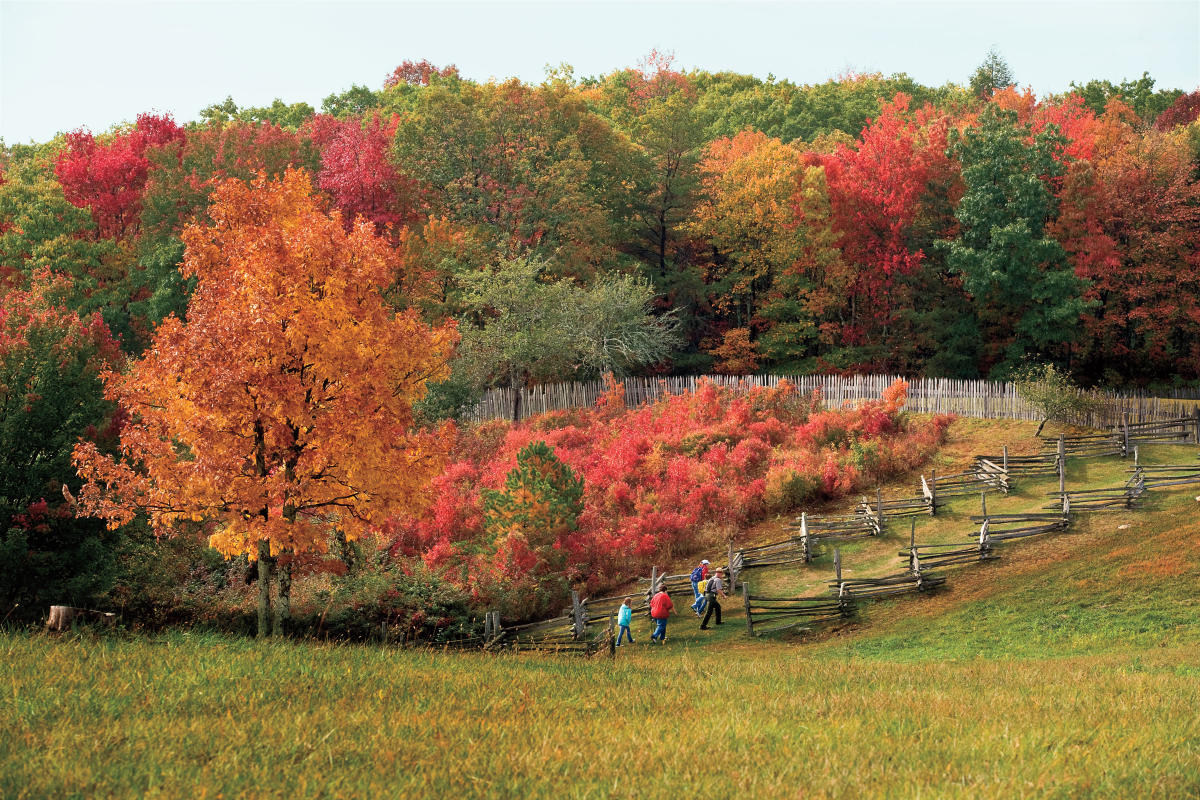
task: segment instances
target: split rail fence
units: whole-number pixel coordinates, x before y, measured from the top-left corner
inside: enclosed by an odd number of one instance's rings
[[[955,475],[922,477],[922,496],[885,500],[878,489],[873,503],[864,498],[850,515],[810,516],[805,512],[789,527],[798,534],[780,541],[737,549],[728,544],[726,568],[732,590],[741,585],[748,634],[755,635],[810,629],[815,625],[852,619],[860,601],[935,590],[946,584],[947,577],[931,570],[997,558],[996,545],[1009,541],[1068,530],[1073,512],[1137,508],[1148,489],[1200,484],[1200,463],[1149,466],[1138,463],[1137,443],[1194,444],[1200,434],[1196,416],[1140,424],[1124,422],[1108,434],[1047,439],[1048,450],[1039,456],[1009,456],[1006,447],[1000,457],[976,456],[973,469]],[[650,598],[660,589],[690,597],[690,573],[660,574],[655,566],[649,578],[637,578],[646,588],[633,594],[587,599],[572,591],[570,612],[551,619],[503,627],[495,611],[486,615],[482,644],[483,650],[532,650],[591,654],[605,647],[613,651],[615,614],[624,597],[634,597],[633,614],[648,614]],[[753,594],[744,573],[758,568],[811,562],[820,542],[882,536],[889,518],[910,519],[910,546],[897,554],[907,562],[905,570],[880,577],[844,578],[840,550],[834,549],[834,575],[828,594],[798,597],[777,597]],[[970,519],[979,528],[964,542],[916,544],[915,516],[936,513],[943,498],[979,493],[982,513]],[[1059,476],[1059,490],[1041,512],[988,514],[987,492],[1011,490],[1013,476],[1055,474]],[[1135,460],[1124,486],[1089,489],[1066,488],[1066,459],[1131,454]]]
[[[1026,459],[1016,462],[1022,474],[1041,474],[1053,470],[1059,475],[1059,490],[1045,512],[989,514],[987,508],[987,488],[1010,488],[1010,468],[1015,464],[1005,451],[999,459],[976,457],[976,468],[983,466],[987,474],[978,481],[987,485],[980,494],[981,514],[970,519],[979,528],[967,541],[917,545],[914,518],[911,522],[909,547],[897,554],[907,561],[907,570],[874,578],[843,578],[840,552],[835,550],[835,574],[829,595],[794,598],[753,595],[743,580],[743,591],[748,633],[757,635],[795,629],[852,617],[859,601],[937,589],[946,583],[946,577],[931,570],[997,558],[996,546],[1007,541],[1060,532],[1069,529],[1072,512],[1136,508],[1150,486],[1167,487],[1200,483],[1200,464],[1148,466],[1137,464],[1137,447],[1131,441],[1162,443],[1195,443],[1200,431],[1194,416],[1134,427],[1124,420],[1119,431],[1103,436],[1104,446],[1087,445],[1069,444],[1066,436],[1053,441],[1053,451],[1035,461]],[[1101,455],[1133,454],[1134,462],[1128,481],[1121,487],[1068,490],[1065,482],[1067,458]],[[938,479],[928,483],[922,475],[923,493],[933,514],[939,505],[933,488],[942,485]],[[963,486],[962,495],[977,491],[977,486]],[[806,515],[801,516],[802,530],[810,526]],[[968,483],[965,472],[955,480]]]

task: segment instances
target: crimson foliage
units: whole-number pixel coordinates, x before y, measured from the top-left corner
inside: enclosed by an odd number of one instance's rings
[[[457,457],[433,482],[431,507],[421,518],[396,522],[393,528],[393,551],[422,558],[472,591],[477,601],[498,604],[509,613],[532,614],[563,598],[528,593],[528,578],[551,561],[512,544],[511,537],[497,537],[485,521],[485,496],[502,485],[524,447],[541,440],[584,482],[583,507],[577,526],[557,525],[551,546],[565,555],[565,580],[586,582],[591,590],[616,585],[677,553],[691,551],[769,514],[793,510],[801,503],[842,496],[920,464],[943,440],[949,417],[918,423],[901,413],[907,385],[899,381],[878,400],[853,409],[822,409],[820,398],[800,396],[790,383],[738,392],[705,381],[694,394],[670,396],[643,408],[625,410],[621,384],[615,384],[595,409],[545,414],[518,425],[495,421],[458,432]]]
[[[131,234],[136,228],[141,211],[142,199],[150,164],[145,151],[152,147],[183,140],[185,134],[169,115],[160,116],[141,114],[132,130],[115,135],[107,142],[98,141],[90,132],[81,129],[67,135],[67,147],[55,161],[54,170],[68,200],[80,207],[90,207],[100,236],[112,238]]]

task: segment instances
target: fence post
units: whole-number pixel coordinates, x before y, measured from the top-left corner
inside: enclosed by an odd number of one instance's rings
[[[1194,443],[1200,444],[1200,405],[1194,405],[1192,417],[1193,417],[1194,431]]]
[[[616,651],[615,626],[615,612],[609,614],[609,619],[607,639],[609,654],[610,658],[615,658]]]
[[[727,544],[728,549],[727,564],[729,571],[731,584],[731,588],[736,588],[737,584],[737,572],[735,571],[734,558],[734,553],[732,540],[729,540]]]
[[[987,511],[986,498],[986,490],[981,493],[981,502],[982,516],[986,519],[988,515]]]
[[[840,553],[840,548],[835,548],[834,556],[835,576],[835,580],[838,586],[840,596],[842,592],[842,571]]]
[[[1003,460],[1002,464],[1005,475],[1007,478],[1008,472],[1008,449],[1007,445],[1003,445],[1002,450],[1002,456]]]
[[[741,585],[742,590],[747,629],[748,635],[753,637],[753,623],[747,582],[743,582]]]
[[[912,519],[910,529],[910,571],[917,580],[920,581],[920,565],[918,556],[915,545],[915,519]]]
[[[930,488],[931,498],[931,515],[935,515],[937,506],[936,487],[937,473],[936,469],[932,469],[931,472]]]
[[[573,624],[573,636],[577,639],[583,636],[586,624],[583,608],[577,591],[573,590],[571,592]]]
[[[483,633],[485,641],[492,639],[492,612],[490,611],[485,612],[484,625],[484,633]]]
[[[1135,468],[1138,466],[1139,456],[1138,446],[1134,445],[1134,464]]]
[[[1128,458],[1130,446],[1130,439],[1128,417],[1128,412],[1122,412],[1122,429],[1123,433],[1122,458]]]
[[[1058,463],[1059,477],[1060,494],[1065,494],[1065,442],[1064,437],[1061,433],[1058,438],[1057,459]]]
[[[804,559],[804,563],[811,563],[812,558],[811,545],[807,525],[806,512],[802,512],[801,519],[801,535]]]
[[[650,587],[647,592],[647,603],[651,600],[656,592],[657,586],[657,568],[653,565],[652,568],[650,582]],[[649,609],[647,613],[649,614]]]
[[[884,529],[884,510],[882,500],[882,491],[881,487],[877,487],[877,529],[878,535],[883,535]]]

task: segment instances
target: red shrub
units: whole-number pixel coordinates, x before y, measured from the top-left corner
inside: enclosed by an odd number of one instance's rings
[[[736,391],[704,382],[694,394],[668,396],[651,405],[626,411],[621,386],[614,383],[596,409],[543,415],[516,426],[506,422],[491,422],[458,432],[457,458],[432,485],[433,502],[423,517],[390,525],[394,550],[422,557],[473,592],[479,602],[498,603],[510,613],[533,614],[551,601],[533,591],[540,576],[521,573],[536,568],[537,558],[512,543],[490,541],[483,530],[480,492],[501,487],[521,448],[541,439],[584,480],[584,508],[577,529],[559,537],[555,546],[565,551],[568,573],[584,577],[592,590],[612,585],[649,570],[649,565],[667,554],[696,549],[705,526],[713,522],[739,527],[765,514],[795,510],[801,503],[853,493],[925,461],[944,439],[948,416],[918,425],[901,414],[907,386],[897,381],[880,399],[853,409],[821,410],[819,397],[800,397],[792,384]]]

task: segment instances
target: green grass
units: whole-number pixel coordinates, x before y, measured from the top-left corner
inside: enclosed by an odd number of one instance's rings
[[[1024,796],[1187,797],[1200,789],[1200,680],[1193,648],[1175,647],[1050,658],[1018,657],[960,658],[937,650],[901,661],[836,643],[805,650],[788,645],[642,649],[612,663],[552,658],[397,652],[362,646],[271,644],[175,636],[162,641],[47,641],[40,637],[7,637],[0,650],[11,669],[4,693],[0,791],[5,797],[351,797],[413,795],[420,797],[665,797],[706,788],[753,797],[834,796]]]
[[[702,634],[691,616],[672,621],[666,647],[650,646],[646,621],[636,623],[637,646],[622,648],[617,659],[463,654],[307,643],[271,643],[178,633],[156,638],[0,634],[0,793],[1,797],[496,797],[561,798],[738,796],[745,797],[1200,797],[1200,528],[1193,488],[1156,494],[1145,511],[1088,515],[1068,533],[1003,545],[997,562],[951,570],[948,592],[869,605],[854,626],[813,637],[747,638],[736,597],[725,605],[731,616],[721,628]],[[852,569],[895,571],[907,533],[845,553]],[[961,538],[978,501],[966,499],[918,528],[919,541]],[[831,569],[824,563],[762,575],[763,581],[788,590],[823,584]],[[1124,480],[1122,462],[1072,464],[1071,484],[1113,485]],[[997,512],[1040,504],[1055,482],[1046,480],[997,502]],[[1195,458],[1195,449],[1156,448],[1142,457],[1162,462]]]

